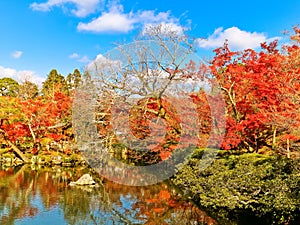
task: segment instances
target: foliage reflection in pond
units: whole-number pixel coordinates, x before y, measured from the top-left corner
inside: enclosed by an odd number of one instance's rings
[[[24,166],[19,168],[10,168],[0,170],[0,216],[1,224],[31,224],[46,224],[55,222],[56,225],[64,224],[150,224],[216,224],[216,222],[205,213],[188,202],[181,200],[175,190],[166,183],[142,187],[133,187],[120,185],[106,180],[98,187],[69,187],[68,183],[77,179],[83,174],[87,172],[86,168],[68,169],[59,167],[53,168],[36,169]]]

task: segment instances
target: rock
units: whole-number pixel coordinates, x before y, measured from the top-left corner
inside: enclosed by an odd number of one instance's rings
[[[69,184],[70,186],[81,185],[95,185],[96,183],[93,179],[89,174],[85,174],[79,178],[76,182],[72,182]]]

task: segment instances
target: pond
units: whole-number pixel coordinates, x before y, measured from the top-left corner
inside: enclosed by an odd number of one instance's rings
[[[106,225],[115,224],[171,224],[216,225],[217,222],[195,206],[190,202],[181,199],[179,195],[169,182],[165,182],[150,186],[138,187],[125,186],[111,182],[107,180],[103,180],[98,187],[75,186],[69,186],[70,181],[76,181],[79,177],[88,172],[86,168],[65,168],[61,167],[43,168],[39,168],[27,166],[12,168],[1,168],[0,173],[0,224],[5,225],[46,225],[50,224],[61,225],[87,225],[91,224],[95,225],[102,224]]]

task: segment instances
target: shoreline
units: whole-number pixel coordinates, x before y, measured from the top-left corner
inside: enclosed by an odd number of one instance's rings
[[[35,165],[52,166],[72,167],[83,166],[87,166],[86,162],[80,155],[75,153],[66,155],[58,152],[50,152],[46,154],[40,154],[36,155],[30,154],[25,154],[28,159],[26,162],[22,160],[13,153],[7,152],[8,153],[1,154],[0,157],[0,165],[6,167],[12,167],[19,166],[27,164]]]

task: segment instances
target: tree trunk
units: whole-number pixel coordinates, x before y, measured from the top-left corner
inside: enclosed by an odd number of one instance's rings
[[[290,143],[289,139],[286,140],[287,144],[287,157],[290,158]]]
[[[29,161],[28,159],[17,146],[16,146],[8,139],[6,134],[4,130],[0,129],[0,133],[2,133],[2,134],[4,138],[4,139],[8,145],[12,148],[15,153],[19,156],[22,161],[23,159],[23,162],[28,163]]]
[[[34,143],[36,142],[36,137],[32,129],[31,124],[30,123],[28,126],[33,139]]]
[[[29,161],[27,157],[22,153],[20,149],[15,146],[10,140],[6,140],[7,144],[10,145],[14,152],[26,163],[30,162]]]
[[[273,133],[272,144],[272,150],[276,149],[275,148],[276,142],[276,135],[277,129],[275,125],[274,127]]]

